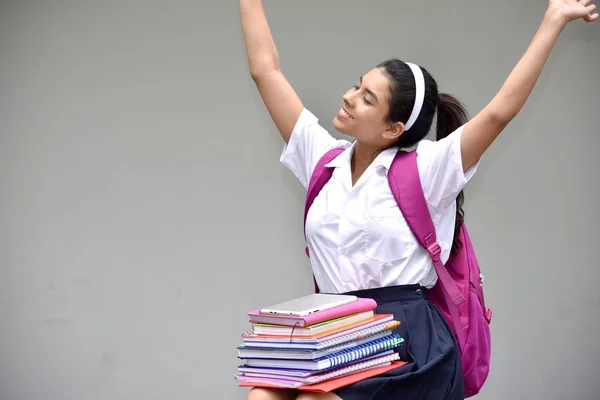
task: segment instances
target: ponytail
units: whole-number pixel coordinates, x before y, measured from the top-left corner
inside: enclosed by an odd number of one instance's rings
[[[437,126],[436,139],[440,140],[446,137],[460,127],[468,122],[468,117],[466,109],[462,102],[453,96],[445,93],[440,93],[437,112]]]
[[[436,139],[440,140],[446,137],[466,123],[468,122],[468,115],[465,107],[456,97],[440,92],[437,113],[437,118]],[[461,190],[456,199],[456,219],[455,224],[454,239],[452,247],[453,252],[458,251],[462,245],[460,241],[459,232],[464,220],[464,210],[462,209],[464,202],[464,194]]]

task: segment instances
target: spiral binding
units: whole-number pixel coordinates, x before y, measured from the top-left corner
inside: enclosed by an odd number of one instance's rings
[[[306,378],[306,382],[309,384],[313,384],[353,373],[382,365],[386,363],[399,360],[401,356],[397,353],[395,353],[390,355],[381,357],[366,361],[360,362],[347,366],[338,368],[328,372]]]
[[[389,330],[390,323],[385,324],[373,326],[360,331],[342,336],[324,341],[318,344],[316,350],[323,350],[340,345],[344,344],[344,343],[372,336],[379,333]]]
[[[320,360],[328,360],[331,367],[342,365],[364,358],[377,353],[397,347],[404,340],[396,333],[391,334],[393,335],[371,341],[367,343],[325,356]]]
[[[382,331],[370,335],[360,336],[346,342],[329,347],[325,348],[320,348],[312,351],[312,353],[316,359],[322,358],[329,354],[335,353],[344,350],[354,348],[357,346],[371,342],[375,340],[384,338],[389,337],[394,333],[390,331]]]

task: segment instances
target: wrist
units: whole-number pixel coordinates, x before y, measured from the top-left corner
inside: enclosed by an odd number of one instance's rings
[[[559,12],[551,8],[546,11],[544,15],[542,23],[545,27],[556,29],[560,31],[566,26],[568,22],[566,18]]]

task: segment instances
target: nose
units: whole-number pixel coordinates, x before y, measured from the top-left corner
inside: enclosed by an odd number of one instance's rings
[[[343,99],[344,104],[350,107],[352,107],[353,101],[353,97],[351,91],[349,91],[344,94]]]

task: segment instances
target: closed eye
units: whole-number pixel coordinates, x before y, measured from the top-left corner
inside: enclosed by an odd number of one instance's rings
[[[366,88],[365,91],[373,98],[376,103],[379,103],[379,100],[377,96],[373,91],[368,88]],[[360,77],[360,84],[362,84],[363,79],[364,78]]]
[[[374,105],[368,100],[367,100],[366,96],[363,95],[362,98],[365,103],[369,105]],[[352,87],[354,90],[358,90],[360,89],[359,86],[356,85]],[[368,93],[373,96],[372,92],[368,90],[367,91]]]

